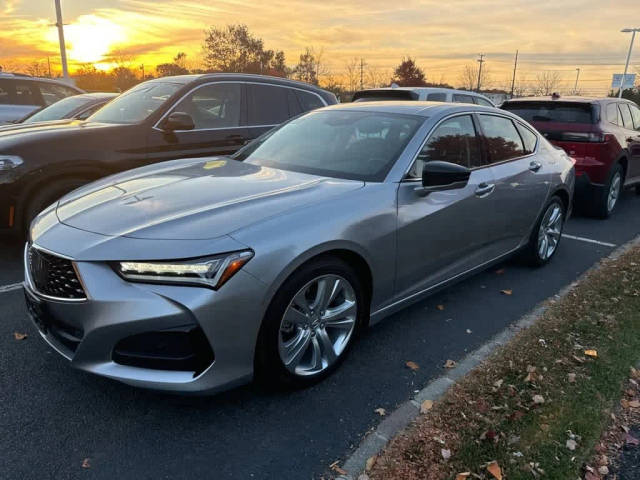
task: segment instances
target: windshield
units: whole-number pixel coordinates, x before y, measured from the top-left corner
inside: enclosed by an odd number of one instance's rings
[[[183,85],[176,83],[154,82],[151,83],[147,82],[134,87],[113,100],[87,119],[88,121],[93,122],[124,124],[133,124],[143,121],[163,105],[171,95],[180,89]]]
[[[502,109],[509,111],[532,123],[537,122],[576,123],[591,124],[596,122],[597,116],[594,111],[591,104],[587,103],[550,101],[538,102],[526,101],[528,102],[508,102],[503,105]]]
[[[30,116],[23,121],[23,123],[31,123],[45,121],[58,120],[68,118],[71,113],[88,102],[87,98],[75,96],[71,96],[58,101]]]
[[[334,110],[309,113],[293,120],[255,142],[242,152],[242,158],[248,163],[281,169],[330,177],[368,181],[382,181],[424,119],[419,116],[356,111]]]

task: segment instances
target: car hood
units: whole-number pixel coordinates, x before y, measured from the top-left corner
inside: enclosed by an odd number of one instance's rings
[[[362,187],[364,183],[359,181],[335,179],[247,164],[223,157],[194,160],[190,159],[161,163],[108,178],[75,191],[60,200],[56,211],[59,221],[71,227],[107,236],[125,236],[134,238],[163,240],[174,239],[194,240],[216,238],[294,208]]]

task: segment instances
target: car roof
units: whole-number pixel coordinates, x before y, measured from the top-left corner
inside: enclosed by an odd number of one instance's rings
[[[571,96],[550,96],[537,96],[514,98],[505,101],[504,103],[523,102],[562,102],[585,103],[590,103],[614,100],[620,100],[616,98],[606,97]]]
[[[67,82],[62,79],[51,78],[43,77],[37,77],[25,74],[17,73],[4,72],[0,72],[0,79],[18,79],[22,81],[34,81],[51,83],[65,86],[76,90],[80,92],[84,93],[84,91],[74,85]]]
[[[382,87],[378,88],[366,89],[360,91],[376,91],[397,90],[412,91],[420,93],[436,93],[440,92],[453,93],[467,94],[475,96],[480,96],[484,97],[485,95],[476,92],[464,90],[441,87]]]
[[[437,114],[454,113],[458,111],[500,111],[496,108],[466,103],[450,103],[423,101],[397,101],[380,101],[343,103],[322,108],[321,110],[338,110],[367,111],[379,113],[404,114],[414,115],[426,117],[432,116]]]
[[[75,96],[72,97],[77,97],[81,98],[101,100],[101,99],[105,99],[114,98],[120,95],[119,93],[105,92],[91,92],[87,93],[79,94]]]

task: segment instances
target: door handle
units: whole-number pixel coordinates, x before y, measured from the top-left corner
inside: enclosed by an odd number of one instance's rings
[[[534,160],[530,162],[529,166],[529,170],[533,172],[537,172],[542,167],[542,163],[540,161]]]
[[[484,182],[480,183],[475,191],[475,195],[479,197],[484,197],[489,195],[493,192],[495,188],[495,184],[488,184]]]

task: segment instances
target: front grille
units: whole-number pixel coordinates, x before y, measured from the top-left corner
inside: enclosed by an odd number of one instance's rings
[[[70,260],[47,253],[31,246],[28,250],[28,265],[30,278],[36,290],[41,294],[57,298],[81,300],[87,298],[84,290],[78,278],[72,263]]]

